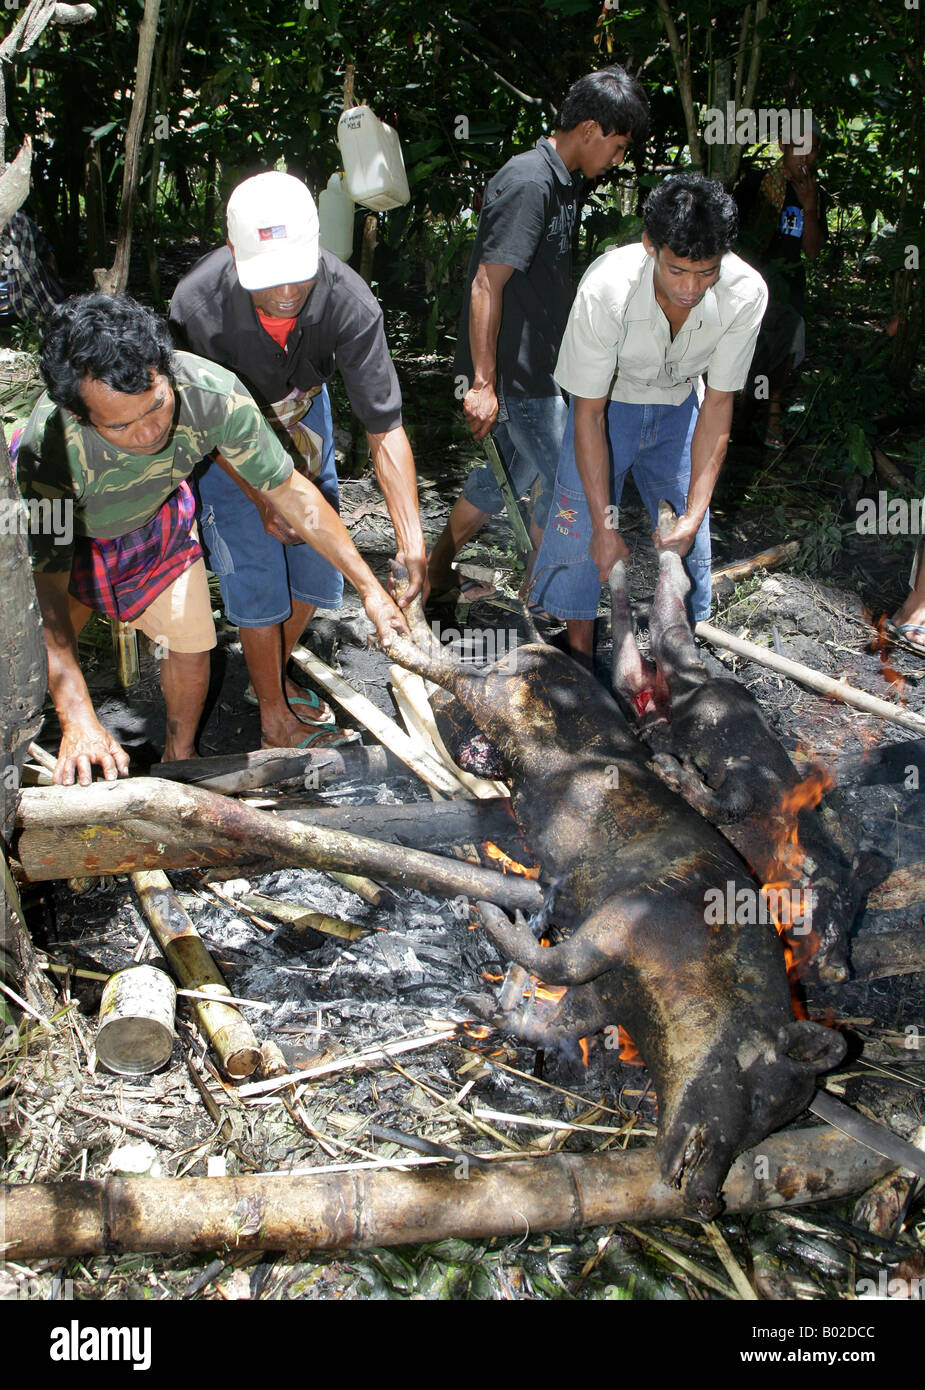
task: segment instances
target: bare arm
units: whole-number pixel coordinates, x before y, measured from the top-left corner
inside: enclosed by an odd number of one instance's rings
[[[257,507],[266,533],[284,544],[293,544],[301,539],[297,533],[283,518],[268,500],[268,493],[262,492],[246,481],[217,449],[214,456],[215,463],[235,481],[249,501]]]
[[[408,570],[410,582],[399,602],[403,609],[420,593],[425,600],[427,595],[426,551],[418,508],[416,474],[411,448],[404,428],[399,426],[383,433],[367,433],[374,469],[391,517],[396,537],[396,560]]]
[[[501,323],[503,288],[514,272],[513,266],[481,263],[478,267],[471,289],[469,320],[469,339],[474,371],[474,380],[463,401],[463,409],[475,440],[482,440],[490,431],[498,414],[497,386],[497,341]]]
[[[801,239],[801,249],[807,260],[815,260],[819,254],[824,237],[824,222],[821,211],[821,202],[818,188],[813,171],[801,171],[800,175],[792,176],[791,181],[803,209],[803,229]]]
[[[43,619],[49,671],[49,687],[62,730],[57,763],[53,776],[54,783],[61,785],[72,785],[76,776],[81,786],[91,784],[93,764],[99,764],[107,781],[128,773],[129,758],[118,743],[99,722],[79,665],[76,635],[71,617],[67,590],[69,573],[36,573],[35,584]]]
[[[368,616],[375,626],[383,646],[388,646],[395,631],[409,636],[408,627],[400,610],[378,582],[360,555],[338,515],[313,483],[294,470],[286,482],[266,493],[267,499],[302,540],[309,544],[342,573],[359,593]]]
[[[653,538],[657,549],[665,548],[677,551],[680,556],[686,555],[693,544],[698,529],[706,513],[727,451],[732,421],[734,393],[715,390],[707,386],[691,442],[691,474],[686,509],[668,540],[663,542],[656,529]]]
[[[576,463],[591,515],[592,533],[590,544],[590,558],[597,564],[601,581],[607,583],[613,564],[618,560],[628,558],[628,550],[616,528],[610,502],[610,459],[606,429],[606,414],[609,397],[590,399],[575,396],[573,400],[575,419],[575,453]]]

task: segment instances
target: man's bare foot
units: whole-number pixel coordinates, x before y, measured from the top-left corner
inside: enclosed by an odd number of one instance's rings
[[[261,720],[261,739],[264,747],[298,747],[312,732],[312,726],[309,726],[290,711],[286,715]],[[317,730],[318,727],[316,723],[313,727]]]
[[[191,760],[200,757],[193,743],[185,744],[173,743],[168,739],[161,759],[162,763]]]

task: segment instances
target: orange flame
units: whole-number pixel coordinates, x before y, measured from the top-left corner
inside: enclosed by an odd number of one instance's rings
[[[486,970],[481,972],[481,978],[492,983],[498,983],[503,981],[504,976]]]
[[[533,998],[549,1002],[558,1003],[567,992],[568,986],[549,986],[530,976],[524,990],[525,997],[532,994]]]
[[[463,1029],[468,1036],[475,1039],[483,1039],[489,1036],[491,1029],[484,1025],[479,1025],[473,1024],[468,1021],[464,1021],[462,1025]]]
[[[629,1036],[622,1026],[618,1026],[619,1054],[620,1061],[628,1065],[640,1066],[644,1065],[642,1058]]]
[[[508,855],[499,847],[490,841],[484,841],[482,847],[487,857],[497,861],[500,865],[503,873],[511,872],[532,879],[537,879],[539,875],[539,866],[528,867],[515,860]]]
[[[582,1037],[578,1041],[583,1066],[587,1068],[589,1061],[589,1039],[586,1037]]]
[[[876,626],[876,634],[872,639],[869,649],[875,651],[879,656],[881,664],[881,674],[886,682],[895,687],[897,695],[901,703],[905,703],[907,683],[904,677],[894,668],[889,663],[889,657],[893,644],[886,631],[887,618],[885,614],[878,619]]]

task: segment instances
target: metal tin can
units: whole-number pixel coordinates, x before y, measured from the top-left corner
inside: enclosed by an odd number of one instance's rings
[[[110,1071],[123,1075],[143,1075],[155,1071],[168,1061],[173,1047],[176,988],[172,979],[162,970],[149,965],[139,965],[120,971],[108,980],[103,990],[96,1046],[97,1059]]]

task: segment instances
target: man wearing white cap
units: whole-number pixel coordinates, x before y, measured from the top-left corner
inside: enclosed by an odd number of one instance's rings
[[[245,383],[295,461],[336,509],[338,502],[331,409],[325,384],[338,366],[353,409],[366,428],[373,464],[395,529],[397,558],[408,567],[412,580],[403,607],[421,590],[426,578],[425,548],[418,511],[414,462],[402,422],[400,389],[386,343],[381,309],[365,282],[338,258],[320,248],[317,210],[307,186],[288,174],[268,172],[247,179],[234,190],[227,206],[228,244],[204,257],[178,285],[171,304],[170,323],[182,345],[234,371]],[[310,547],[303,544],[263,495],[251,488],[218,455],[199,477],[200,528],[210,567],[219,578],[227,618],[239,627],[254,694],[260,708],[263,741],[270,746],[316,746],[338,738],[329,709],[284,676],[289,656],[317,607],[338,608],[342,598],[342,575]]]

